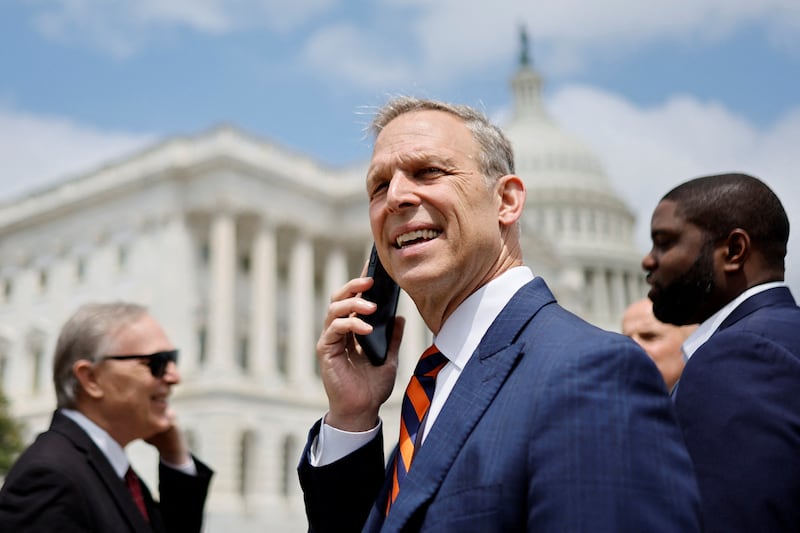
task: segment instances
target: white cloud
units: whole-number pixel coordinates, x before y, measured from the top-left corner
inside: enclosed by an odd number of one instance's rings
[[[174,28],[187,28],[199,33],[222,34],[249,28],[263,28],[278,34],[292,31],[313,17],[334,7],[338,0],[294,0],[287,2],[267,0],[121,0],[110,2],[103,0],[56,0],[52,2],[39,1],[34,9],[34,23],[43,35],[58,42],[87,44],[116,57],[130,56],[167,30]]]
[[[360,84],[373,87],[396,86],[403,83],[411,77],[408,65],[403,62],[395,51],[394,55],[391,49],[381,49],[379,45],[373,45],[366,36],[350,23],[327,27],[313,35],[307,43],[304,54],[311,71],[335,72],[338,79],[358,79]]]
[[[769,127],[761,130],[714,101],[704,102],[688,97],[676,97],[657,107],[639,108],[617,96],[588,87],[570,86],[559,91],[546,103],[555,120],[565,129],[578,135],[593,148],[605,163],[607,172],[614,187],[637,214],[637,243],[644,252],[649,248],[649,221],[653,210],[661,197],[674,186],[693,177],[730,171],[742,171],[756,176],[768,183],[780,198],[789,216],[792,229],[789,244],[787,275],[796,291],[800,291],[800,182],[795,175],[795,169],[800,168],[800,153],[795,146],[800,134],[800,106]]]
[[[483,0],[440,0],[436,2],[422,2],[418,0],[386,0],[376,4],[371,23],[354,26],[350,31],[358,32],[329,52],[350,59],[350,68],[340,71],[338,62],[332,61],[316,66],[324,69],[324,76],[347,80],[356,86],[375,87],[375,77],[369,74],[376,62],[362,51],[371,44],[404,52],[401,61],[394,60],[399,71],[416,71],[418,80],[430,85],[451,83],[454,78],[484,70],[500,58],[511,57],[518,47],[517,29],[522,23],[527,27],[533,40],[535,58],[551,75],[575,72],[585,63],[606,55],[618,57],[653,44],[712,43],[724,40],[743,28],[758,28],[774,46],[786,53],[795,53],[800,44],[800,4],[795,0],[679,0],[648,2],[629,0],[607,0],[600,2],[589,0],[494,0],[488,4]],[[547,54],[537,53],[544,47]]]
[[[141,148],[155,140],[155,136],[105,131],[60,118],[38,116],[0,107],[0,159],[3,163],[3,171],[0,175],[0,204],[24,193],[62,180],[72,175],[87,172],[100,165]]]
[[[124,57],[134,53],[173,28],[187,28],[198,33],[223,34],[255,27],[276,34],[299,32],[310,22],[322,22],[321,15],[330,15],[331,25],[304,37],[313,65],[335,79],[345,79],[357,86],[375,87],[377,76],[370,74],[377,65],[373,55],[364,52],[379,46],[402,53],[403,64],[394,63],[398,72],[415,72],[426,84],[485,69],[500,57],[509,57],[517,47],[516,29],[524,22],[534,39],[534,48],[545,45],[549,53],[536,57],[550,74],[570,72],[601,54],[629,53],[641,46],[666,42],[715,42],[744,27],[759,27],[777,49],[794,54],[800,45],[800,4],[795,0],[659,0],[647,2],[632,0],[539,0],[535,2],[528,0],[441,0],[434,2],[415,0],[378,0],[357,17],[370,21],[349,27],[350,38],[335,40],[336,47],[327,51],[348,60],[350,68],[340,69],[337,61],[318,62],[319,52],[316,44],[342,33],[341,21],[356,18],[352,11],[360,9],[340,0],[161,0],[32,0],[35,23],[45,36],[58,41],[86,43],[112,55]]]

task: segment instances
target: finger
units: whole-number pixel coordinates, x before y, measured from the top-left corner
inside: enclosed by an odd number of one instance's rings
[[[330,300],[332,302],[347,299],[358,295],[371,286],[373,282],[372,278],[364,277],[358,277],[350,280],[343,286],[332,293]]]

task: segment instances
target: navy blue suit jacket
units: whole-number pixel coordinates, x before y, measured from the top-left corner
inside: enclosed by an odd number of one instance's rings
[[[385,474],[380,437],[332,465],[310,467],[307,445],[299,469],[311,531],[359,531],[366,520],[363,531],[500,532],[517,531],[562,532],[689,532],[699,530],[699,504],[697,487],[672,407],[655,365],[635,343],[625,337],[597,329],[561,308],[539,277],[519,290],[489,329],[462,373],[417,455],[389,516],[383,519],[389,479]],[[308,446],[318,433],[319,421],[310,433]]]
[[[41,434],[13,465],[0,492],[0,530],[18,533],[52,531],[82,533],[124,533],[197,533],[202,530],[203,510],[212,471],[195,458],[198,476],[191,476],[162,465],[159,471],[160,503],[154,501],[146,485],[142,482],[143,494],[151,523],[146,522],[133,500],[124,481],[118,477],[107,459],[83,429],[72,420],[57,411],[54,415],[49,430]]]
[[[678,417],[694,464],[702,499],[704,523],[707,532],[800,532],[800,310],[787,287],[769,289],[750,297],[737,307],[714,334],[692,356],[685,367],[675,399]]]

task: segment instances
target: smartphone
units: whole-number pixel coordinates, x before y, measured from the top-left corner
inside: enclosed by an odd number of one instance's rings
[[[379,366],[385,363],[394,327],[396,310],[400,291],[399,287],[385,270],[379,259],[375,245],[373,244],[366,275],[374,279],[374,284],[361,295],[364,299],[374,302],[377,306],[376,312],[369,315],[357,315],[363,320],[373,326],[373,331],[367,335],[356,334],[356,339],[371,363],[375,366]]]

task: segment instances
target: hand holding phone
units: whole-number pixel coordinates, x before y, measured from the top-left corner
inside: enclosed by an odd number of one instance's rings
[[[379,259],[375,245],[373,244],[368,266],[367,276],[374,279],[373,285],[361,295],[365,299],[374,302],[377,306],[376,311],[369,315],[357,315],[363,320],[373,326],[373,331],[367,335],[356,334],[356,339],[371,363],[375,366],[379,366],[385,363],[394,328],[395,317],[400,288],[388,274],[385,270]]]

